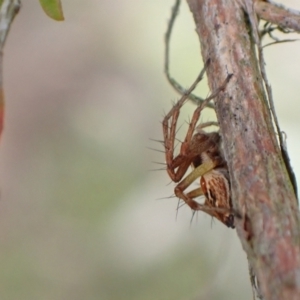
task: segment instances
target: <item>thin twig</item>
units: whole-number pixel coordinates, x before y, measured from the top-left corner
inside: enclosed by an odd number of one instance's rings
[[[20,0],[4,0],[1,6],[0,13],[0,51],[2,51],[12,22],[19,10],[21,5]]]
[[[181,86],[170,74],[169,68],[170,52],[170,42],[171,36],[176,18],[179,12],[179,9],[181,1],[180,0],[176,0],[171,13],[171,17],[168,23],[167,31],[165,35],[165,58],[164,71],[167,78],[167,79],[173,88],[181,95],[189,94],[188,95],[188,99],[192,100],[194,102],[198,105],[202,104],[203,103],[205,99],[199,97],[192,93],[188,93],[188,90]],[[214,108],[214,104],[211,102],[207,104],[207,107],[212,108]]]
[[[20,0],[3,0],[0,10],[0,138],[3,130],[4,116],[4,104],[3,81],[3,50],[7,36],[11,26],[11,24],[14,18],[18,12],[20,8]]]
[[[291,29],[300,32],[300,12],[292,9],[289,9],[270,0],[266,1],[256,0],[254,3],[254,8],[257,15],[262,19],[278,25],[282,27]]]

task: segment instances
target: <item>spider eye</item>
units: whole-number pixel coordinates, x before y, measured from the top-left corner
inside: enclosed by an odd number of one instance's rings
[[[229,228],[235,228],[234,223],[234,218],[233,214],[231,214],[226,218],[225,223]]]

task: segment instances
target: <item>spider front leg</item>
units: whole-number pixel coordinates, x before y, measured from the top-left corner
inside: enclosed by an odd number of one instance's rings
[[[176,136],[177,123],[181,107],[188,98],[189,94],[191,93],[203,76],[205,71],[209,64],[211,60],[207,60],[204,68],[199,75],[193,84],[189,89],[185,95],[174,105],[170,111],[165,117],[162,122],[163,126],[164,143],[166,160],[167,166],[167,171],[171,179],[175,182],[180,181],[187,170],[193,159],[195,155],[202,151],[199,149],[191,149],[191,143],[194,132],[202,110],[206,107],[209,102],[218,95],[220,91],[224,90],[227,84],[231,78],[232,74],[228,75],[224,82],[212,95],[205,99],[205,101],[194,111],[192,119],[189,125],[188,131],[184,141],[181,146],[180,153],[177,157],[174,158],[174,147]],[[204,125],[204,127],[208,125]]]
[[[171,122],[171,126],[169,128],[169,114],[165,118],[163,122],[164,136],[164,141],[166,161],[167,165],[167,171],[170,177],[174,182],[178,182],[182,179],[184,175],[195,158],[208,148],[212,147],[215,141],[214,141],[213,137],[203,133],[201,130],[202,128],[213,125],[217,125],[217,122],[210,122],[206,123],[196,126],[199,120],[201,111],[203,110],[203,106],[198,106],[194,112],[185,138],[181,145],[180,149],[180,153],[174,158],[174,144],[176,137],[176,128],[179,112],[181,106],[176,104],[171,111],[173,113]],[[199,131],[198,135],[194,135],[196,127]]]
[[[197,84],[201,81],[206,70],[211,60],[207,60],[206,64],[193,84],[177,103],[173,106],[169,113],[165,116],[162,123],[163,127],[163,131],[165,152],[167,166],[167,170],[170,177],[174,182],[180,181],[186,172],[192,161],[192,157],[189,157],[189,147],[195,128],[200,116],[200,113],[204,106],[200,106],[196,109],[194,113],[185,139],[181,146],[180,153],[177,157],[174,158],[174,152],[176,136],[177,125],[180,109],[185,102],[188,98],[190,93],[194,90]],[[206,105],[210,99],[204,102]]]
[[[203,192],[201,188],[198,188],[193,190],[188,193],[184,193],[184,192],[194,181],[207,173],[212,170],[217,166],[217,162],[212,160],[210,160],[205,162],[196,168],[185,178],[176,186],[174,190],[175,194],[178,198],[183,200],[192,210],[202,210],[206,212],[208,211],[206,209],[205,211],[205,206],[200,204],[194,200],[192,199],[194,198],[203,195]]]
[[[229,184],[227,176],[224,174],[228,171],[222,168],[216,168],[219,164],[217,160],[208,160],[196,168],[181,182],[175,187],[175,194],[178,198],[183,200],[193,211],[200,210],[216,218],[228,227],[233,228],[235,227],[234,222],[234,214],[231,201]],[[195,189],[187,193],[184,192],[187,187],[191,185],[194,181],[201,177],[201,187]],[[206,196],[204,204],[200,204],[193,199],[202,195]]]
[[[197,123],[199,119],[202,108],[201,106],[194,111],[193,116],[191,121],[185,138],[181,145],[179,154],[174,158],[174,147],[176,136],[176,129],[179,112],[181,106],[179,101],[173,108],[171,111],[173,113],[171,122],[171,126],[169,128],[169,121],[168,114],[163,121],[164,139],[165,152],[167,167],[167,171],[171,179],[175,182],[177,182],[181,180],[191,164],[195,156],[197,156],[201,150],[201,145],[197,145],[197,149],[195,149],[193,141],[193,136]]]

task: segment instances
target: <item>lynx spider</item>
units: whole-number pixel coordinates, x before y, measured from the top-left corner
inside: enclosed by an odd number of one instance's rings
[[[220,88],[197,107],[193,114],[186,136],[180,147],[180,153],[174,157],[174,146],[176,138],[177,123],[181,108],[188,98],[190,94],[202,78],[207,67],[210,61],[208,60],[198,77],[191,87],[173,107],[163,120],[163,129],[165,156],[168,174],[172,180],[177,184],[174,190],[176,196],[187,204],[194,211],[203,211],[211,216],[216,218],[230,228],[234,228],[234,214],[232,208],[230,189],[229,176],[227,166],[222,154],[220,133],[216,132],[207,133],[202,129],[211,125],[216,125],[215,122],[204,123],[197,126],[201,112],[212,98],[216,97],[219,92],[224,90],[232,75],[228,76]],[[184,192],[193,182],[200,178],[200,187],[188,192]],[[206,198],[203,204],[197,202],[193,199],[202,195]],[[183,178],[191,165],[194,169],[184,178]]]

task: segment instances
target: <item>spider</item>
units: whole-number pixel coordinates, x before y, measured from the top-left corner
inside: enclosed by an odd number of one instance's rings
[[[168,114],[163,119],[163,128],[165,155],[168,175],[177,184],[174,190],[176,196],[181,199],[194,211],[201,210],[214,217],[230,228],[234,228],[234,216],[231,198],[229,176],[227,166],[222,154],[220,133],[216,132],[207,133],[202,129],[208,126],[216,125],[216,122],[209,122],[197,125],[201,112],[210,100],[216,96],[220,91],[224,90],[232,75],[229,74],[222,86],[212,95],[205,100],[194,112],[184,140],[181,145],[180,153],[174,157],[174,145],[176,138],[176,130],[180,109],[187,99],[191,92],[202,78],[205,71],[209,63],[209,59],[200,74],[192,86],[172,108]],[[193,182],[200,178],[200,187],[188,192],[184,192]],[[203,205],[197,202],[193,199],[202,195],[206,196]],[[184,178],[183,178],[191,165],[194,169]]]

